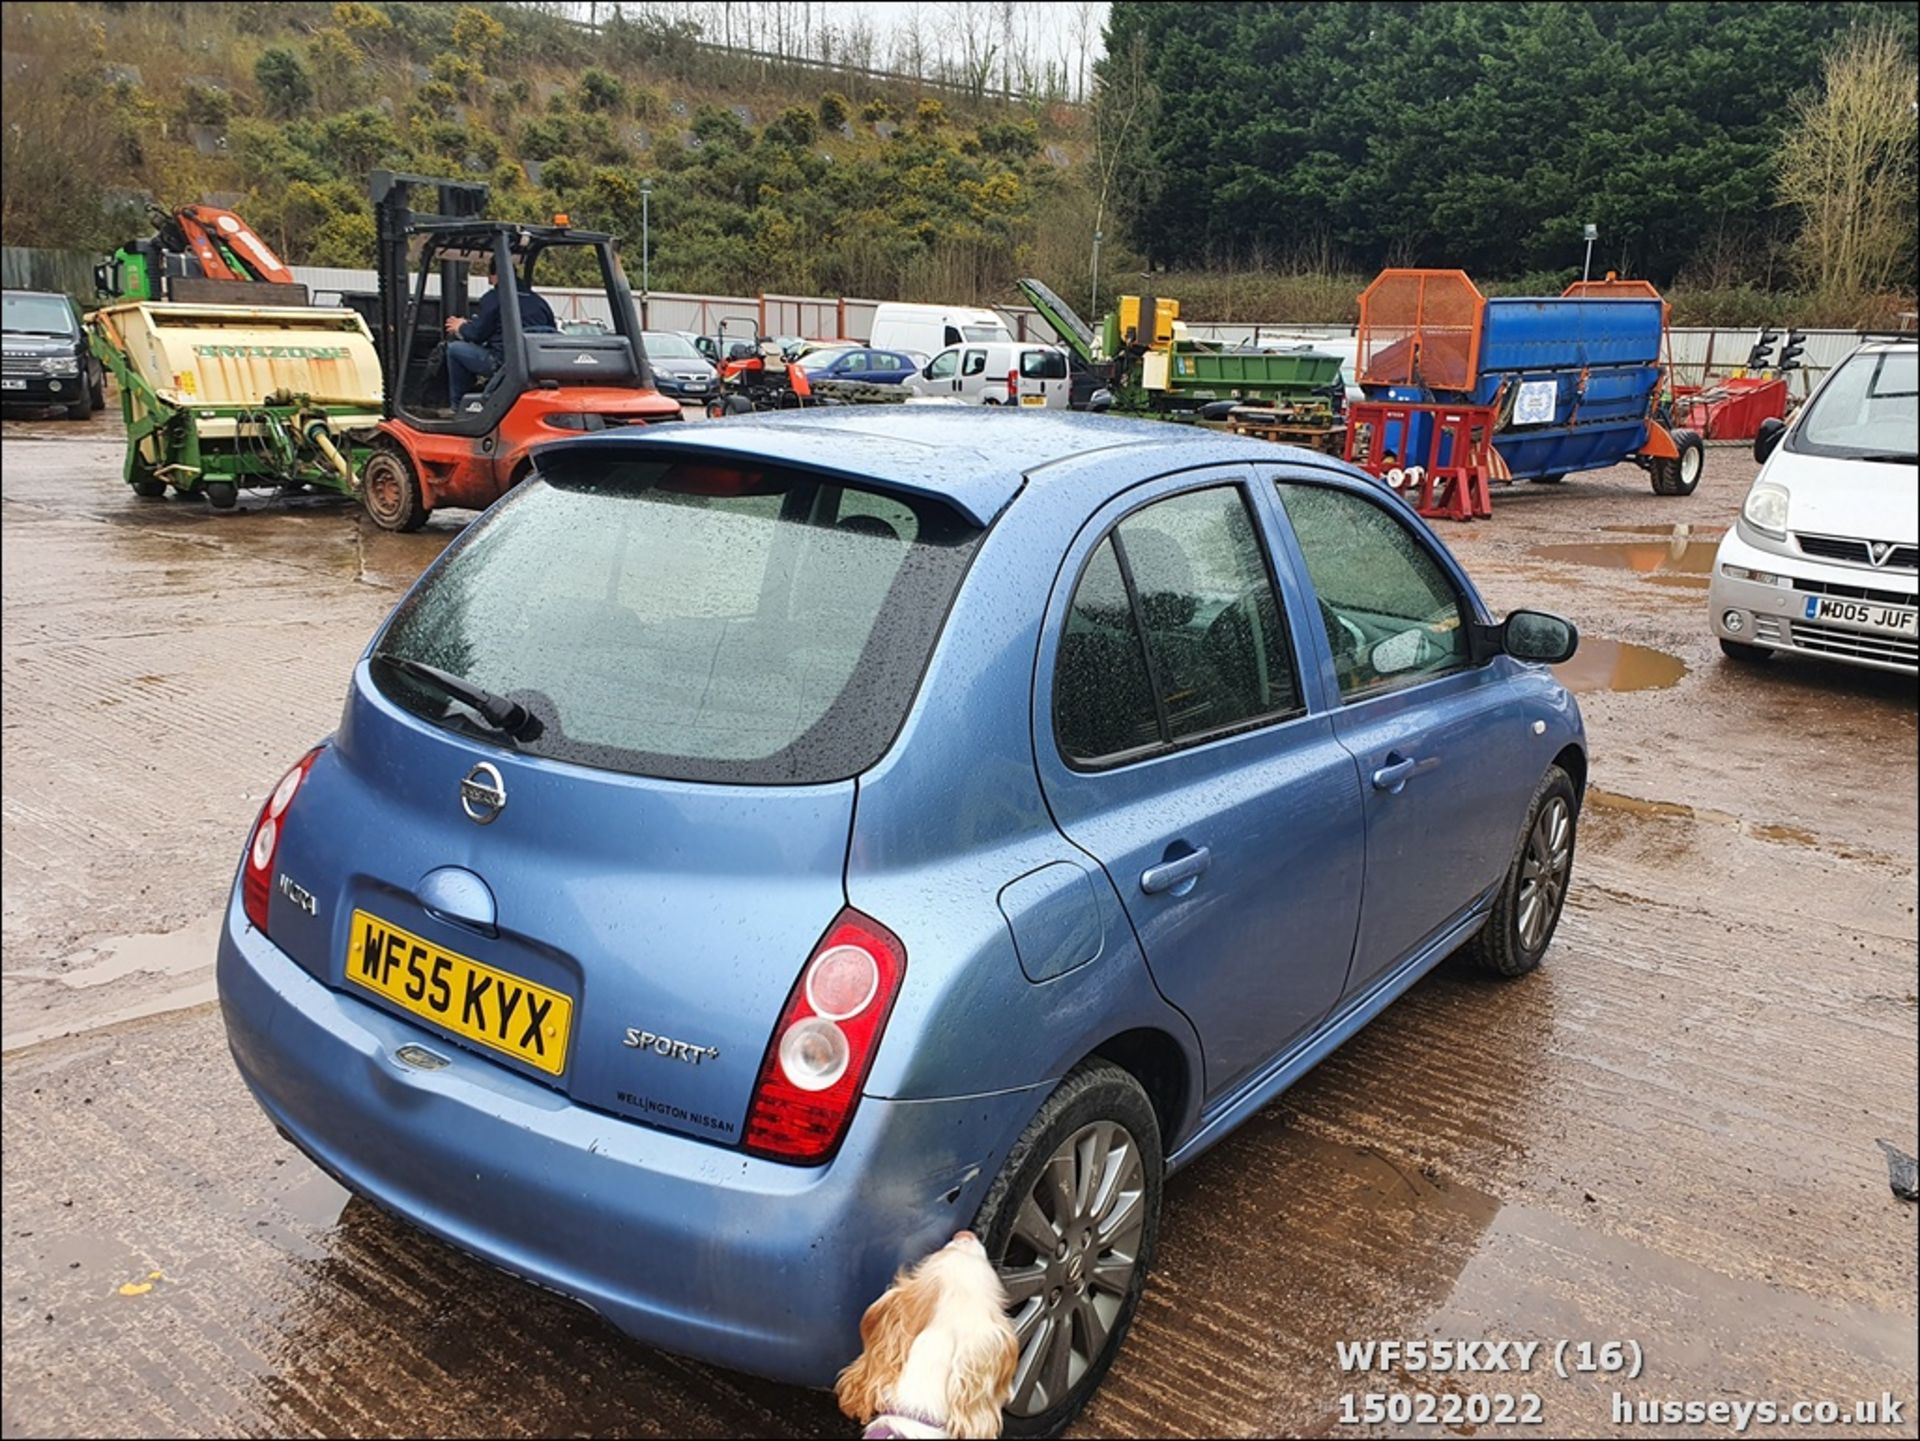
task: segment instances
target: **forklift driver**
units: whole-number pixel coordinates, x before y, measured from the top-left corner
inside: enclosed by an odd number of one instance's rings
[[[505,338],[500,318],[500,298],[497,261],[490,257],[484,264],[493,284],[471,320],[464,321],[457,315],[449,316],[445,325],[449,340],[444,350],[451,404],[457,411],[463,396],[475,380],[492,375],[504,361]],[[509,270],[517,299],[522,333],[557,333],[557,324],[551,306],[529,287],[522,287],[513,272]]]

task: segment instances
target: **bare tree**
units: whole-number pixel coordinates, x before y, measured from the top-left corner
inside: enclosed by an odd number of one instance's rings
[[[1854,301],[1887,290],[1902,274],[1911,283],[1916,245],[1915,185],[1916,159],[1915,91],[1920,74],[1913,56],[1889,25],[1877,25],[1851,32],[1824,61],[1822,91],[1800,98],[1779,156],[1780,201],[1799,210],[1803,222],[1795,258],[1797,267],[1817,291],[1836,301]]]
[[[1123,56],[1109,55],[1098,73],[1092,116],[1096,174],[1095,231],[1103,230],[1122,170],[1135,154],[1154,99],[1153,87],[1147,72],[1145,39],[1136,33]]]

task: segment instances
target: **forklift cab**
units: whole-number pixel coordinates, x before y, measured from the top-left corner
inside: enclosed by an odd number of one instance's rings
[[[374,171],[371,190],[375,215],[378,286],[374,328],[385,381],[384,416],[359,479],[371,518],[386,529],[415,530],[439,506],[481,510],[530,472],[537,446],[570,433],[683,419],[679,403],[657,392],[642,342],[640,321],[610,235],[573,228],[562,215],[546,226],[485,219],[488,188],[484,183]],[[609,325],[602,333],[573,333],[526,324],[511,290],[501,297],[498,332],[486,342],[499,363],[460,396],[450,396],[445,360],[446,317],[471,318],[470,279],[475,266],[490,262],[501,285],[536,291],[542,286],[597,290]],[[432,193],[438,208],[415,211],[415,192]]]
[[[425,434],[478,437],[492,433],[529,391],[608,390],[653,393],[637,312],[610,235],[572,228],[561,215],[553,225],[527,225],[481,218],[489,188],[482,183],[375,172],[373,190],[379,259],[380,339],[391,418]],[[510,274],[520,289],[537,291],[540,284],[597,288],[611,320],[606,334],[584,335],[524,327],[518,305],[502,299],[499,333],[488,345],[500,358],[497,368],[459,398],[449,396],[442,346],[449,339],[443,318],[453,315],[470,318],[476,305],[468,303],[474,269],[490,261],[502,287]],[[435,190],[439,210],[422,213],[412,209],[413,191],[430,185]],[[558,410],[570,410],[569,397],[556,397]]]
[[[424,432],[476,436],[495,430],[520,397],[531,390],[581,387],[653,390],[630,295],[608,236],[557,228],[498,224],[438,223],[420,227],[422,243],[395,367],[395,416]],[[449,338],[442,316],[453,314],[470,318],[476,306],[457,303],[469,292],[471,274],[490,260],[501,291],[499,334],[488,345],[501,357],[498,367],[450,405],[442,346]],[[598,281],[612,314],[612,326],[603,334],[565,333],[558,327],[526,327],[510,287],[538,293],[539,280],[566,265],[568,283],[590,276]],[[440,294],[429,294],[429,281],[440,276]],[[456,298],[451,311],[440,300],[445,294]]]

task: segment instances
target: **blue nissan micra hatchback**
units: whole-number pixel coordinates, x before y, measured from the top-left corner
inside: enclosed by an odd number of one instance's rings
[[[277,1127],[343,1184],[457,1246],[576,1298],[646,1342],[781,1379],[824,1384],[858,1351],[857,1320],[897,1266],[973,1226],[1003,1273],[1022,1346],[1008,1429],[1048,1432],[1076,1414],[1112,1363],[1147,1279],[1165,1175],[1229,1133],[1456,949],[1505,976],[1533,969],[1553,935],[1568,881],[1587,762],[1577,704],[1544,666],[1572,654],[1572,627],[1538,611],[1494,621],[1454,559],[1395,496],[1330,458],[1166,424],[970,410],[846,408],[562,441],[422,576],[356,665],[339,729],[280,779],[250,834],[219,944],[219,987],[237,1066]]]

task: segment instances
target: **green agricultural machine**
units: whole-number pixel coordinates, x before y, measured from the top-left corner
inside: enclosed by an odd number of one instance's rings
[[[1236,432],[1338,454],[1344,433],[1340,358],[1307,349],[1276,351],[1227,347],[1190,338],[1179,318],[1178,300],[1124,295],[1103,318],[1099,337],[1055,292],[1036,279],[1021,279],[1017,286],[1058,334],[1079,368],[1111,392],[1113,412],[1219,425]]]
[[[307,291],[237,215],[207,206],[188,206],[171,213],[155,210],[156,235],[121,247],[95,271],[103,304],[87,316],[91,348],[114,377],[128,434],[124,478],[138,496],[157,499],[171,486],[178,495],[202,497],[221,510],[236,505],[241,488],[322,489],[353,495],[365,438],[381,420],[381,370],[366,322],[352,309],[310,306]]]

